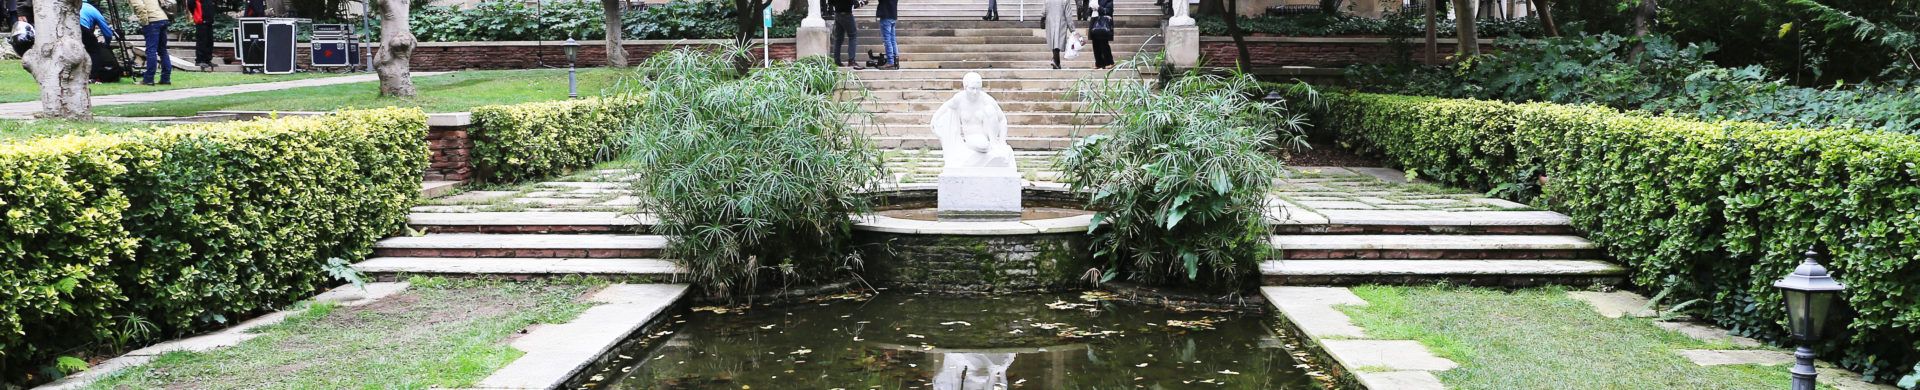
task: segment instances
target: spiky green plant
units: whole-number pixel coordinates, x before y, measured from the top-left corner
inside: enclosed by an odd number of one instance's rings
[[[1287,114],[1282,105],[1260,102],[1252,92],[1261,87],[1250,75],[1215,76],[1190,72],[1165,82],[1162,89],[1129,77],[1082,81],[1074,94],[1087,103],[1089,112],[1113,116],[1107,134],[1084,137],[1059,160],[1065,179],[1075,190],[1091,192],[1090,207],[1100,211],[1094,216],[1095,256],[1107,260],[1106,281],[1122,275],[1139,282],[1237,290],[1250,280],[1259,262],[1270,253],[1266,203],[1273,179],[1282,174],[1283,164],[1268,153],[1276,145],[1298,145],[1303,138],[1301,116]]]
[[[778,277],[783,284],[808,282],[838,272],[858,269],[858,259],[846,246],[853,224],[848,214],[869,212],[869,202],[859,194],[882,177],[882,155],[847,124],[866,115],[851,103],[834,101],[833,90],[848,77],[822,59],[811,58],[760,69],[744,76],[733,70],[730,60],[741,53],[683,49],[658,54],[637,67],[627,93],[645,96],[631,133],[641,211],[659,217],[653,231],[670,237],[666,254],[682,264],[695,282],[716,296],[759,290],[765,277]]]

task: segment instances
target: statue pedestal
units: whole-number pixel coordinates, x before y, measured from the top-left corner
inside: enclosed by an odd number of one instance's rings
[[[798,28],[796,34],[796,45],[795,50],[796,58],[804,58],[812,56],[830,56],[830,29],[823,24],[818,26],[808,26],[804,25]]]
[[[941,220],[1017,220],[1022,213],[1021,192],[1024,183],[1019,172],[1014,167],[986,167],[968,168],[948,167],[938,176],[937,209]]]
[[[1188,69],[1199,65],[1199,54],[1201,44],[1198,27],[1189,23],[1183,26],[1170,26],[1165,28],[1164,47],[1167,62],[1177,69]]]

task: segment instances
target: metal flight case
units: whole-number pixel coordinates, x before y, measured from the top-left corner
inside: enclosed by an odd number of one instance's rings
[[[350,25],[342,24],[314,24],[311,29],[310,56],[311,65],[316,68],[329,68],[352,67],[358,66],[360,62],[359,46]]]

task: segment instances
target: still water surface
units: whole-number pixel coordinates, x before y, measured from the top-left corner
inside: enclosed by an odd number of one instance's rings
[[[1001,389],[1321,389],[1283,347],[1265,313],[1182,311],[1112,300],[1100,293],[1043,294],[987,297],[945,296],[890,292],[872,296],[846,296],[820,301],[716,313],[710,308],[682,316],[659,347],[634,358],[635,364],[610,370],[601,388],[630,389]]]

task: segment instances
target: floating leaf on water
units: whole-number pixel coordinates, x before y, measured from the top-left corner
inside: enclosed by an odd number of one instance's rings
[[[921,339],[922,338],[926,338],[925,336],[917,334],[907,334],[906,337],[911,338]]]
[[[968,322],[964,321],[950,321],[946,322],[940,323],[940,325],[947,326],[957,325],[972,326],[972,324]]]
[[[792,352],[789,353],[792,355],[802,355],[811,353],[812,351],[813,350],[809,349],[801,348],[803,349],[796,350]]]
[[[1148,363],[1142,363],[1138,364],[1134,367],[1138,367],[1143,368],[1148,366],[1150,364]]]
[[[1217,373],[1228,375],[1237,375],[1241,373],[1229,370],[1222,370]]]

